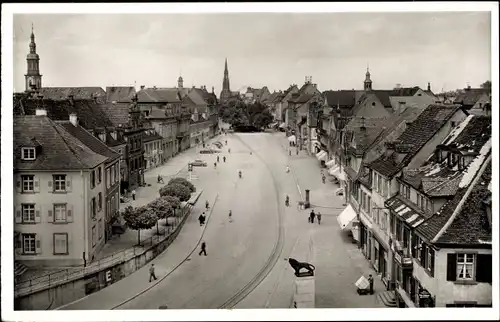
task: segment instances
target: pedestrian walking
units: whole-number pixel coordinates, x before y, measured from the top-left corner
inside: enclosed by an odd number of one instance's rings
[[[202,226],[204,224],[205,220],[204,213],[203,213],[198,217],[199,223],[200,221],[200,226]]]
[[[207,199],[205,205],[206,206],[206,210],[210,209],[209,208],[209,202]]]
[[[314,210],[311,210],[310,215],[310,223],[314,223],[314,219],[316,215],[315,214]]]
[[[232,210],[229,210],[229,215],[228,213],[229,221],[232,222]]]
[[[136,193],[135,189],[133,190],[132,191],[132,197],[134,201],[135,199]]]
[[[325,184],[326,178],[324,174],[322,176],[322,183]]]
[[[217,158],[217,162],[221,161],[220,160],[218,155]]]
[[[225,164],[226,160],[226,157],[224,155],[223,157],[223,161]]]
[[[231,153],[231,149],[229,147],[228,152],[229,153]]]
[[[218,168],[217,167],[217,163],[215,161],[214,163],[214,169]]]
[[[369,291],[371,295],[374,293],[373,286],[374,281],[372,276],[370,273],[368,278],[369,284]]]
[[[288,207],[289,207],[289,197],[290,196],[286,195],[285,202],[285,206]]]
[[[298,157],[299,153],[299,150],[297,148],[296,150],[296,154]]]
[[[320,212],[318,212],[317,217],[318,223],[320,226],[321,222],[321,218],[322,216]]]
[[[289,153],[289,156],[291,156],[291,150],[289,148],[289,152],[288,150]]]
[[[152,280],[152,278],[155,280],[157,280],[157,277],[155,275],[155,269],[154,264],[151,264],[150,268],[149,269],[149,282],[153,281]]]
[[[199,253],[200,257],[202,253],[206,256],[207,256],[206,249],[206,244],[204,240],[201,245],[201,251]]]

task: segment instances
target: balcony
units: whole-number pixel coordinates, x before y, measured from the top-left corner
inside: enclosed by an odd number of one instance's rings
[[[399,252],[395,252],[394,254],[394,258],[398,264],[402,267],[403,270],[412,270],[413,268],[413,261],[411,257],[407,255],[403,254],[402,254]]]

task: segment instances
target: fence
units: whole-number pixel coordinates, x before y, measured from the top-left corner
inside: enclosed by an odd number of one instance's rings
[[[92,274],[126,261],[142,253],[152,246],[157,244],[165,239],[177,229],[182,219],[189,214],[192,209],[191,205],[187,204],[179,215],[175,217],[174,224],[159,230],[160,234],[155,233],[155,235],[141,240],[139,245],[112,254],[96,261],[92,262],[86,266],[83,265],[62,270],[20,282],[16,282],[14,288],[15,298],[29,294],[74,280],[82,278],[87,275]]]

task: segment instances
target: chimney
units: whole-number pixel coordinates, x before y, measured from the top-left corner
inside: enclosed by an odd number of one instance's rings
[[[214,86],[212,86],[212,93],[214,93]]]
[[[41,107],[37,107],[39,108],[36,108],[36,116],[47,116],[47,112],[45,108]]]
[[[401,84],[399,83],[397,83],[395,88],[397,89],[401,88]]]
[[[72,125],[76,126],[78,125],[78,121],[77,114],[75,113],[71,113],[69,116],[69,120]]]
[[[71,93],[69,96],[68,94],[68,98],[71,105],[74,106],[74,97]]]
[[[156,90],[156,86],[153,86],[153,89]]]
[[[431,87],[430,82],[428,82],[427,89],[427,91],[431,91]]]
[[[140,88],[142,90],[146,89],[145,88],[145,85],[141,85]]]

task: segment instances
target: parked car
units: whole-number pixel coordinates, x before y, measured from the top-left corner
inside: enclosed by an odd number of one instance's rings
[[[220,153],[220,150],[218,149],[213,148],[209,147],[211,148],[202,149],[198,152],[201,154],[209,154]]]
[[[197,159],[198,160],[191,161],[189,164],[192,166],[196,166],[205,167],[207,166],[207,162],[203,160]]]

